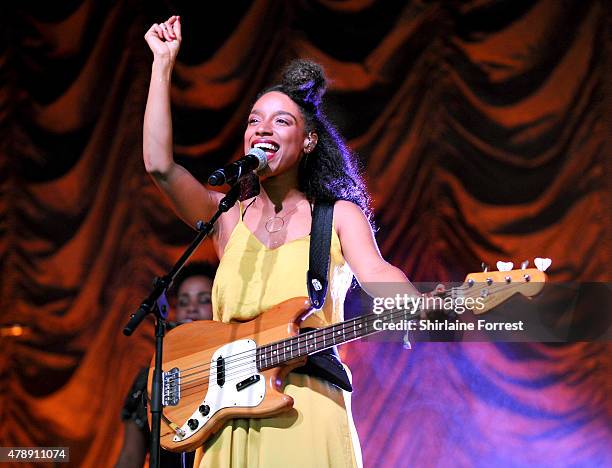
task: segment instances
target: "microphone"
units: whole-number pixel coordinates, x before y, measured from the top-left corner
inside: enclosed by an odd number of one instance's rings
[[[227,165],[223,168],[215,170],[208,178],[208,183],[213,186],[218,186],[225,183],[234,184],[239,180],[247,173],[253,170],[259,171],[267,166],[267,157],[264,151],[259,148],[251,148],[247,155],[234,162]]]

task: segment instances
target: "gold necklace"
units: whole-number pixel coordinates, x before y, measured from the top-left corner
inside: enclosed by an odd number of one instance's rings
[[[277,214],[273,216],[269,217],[265,223],[265,228],[268,233],[272,234],[281,231],[285,225],[285,219],[296,211],[298,206],[302,202],[300,201],[288,212],[281,216]]]

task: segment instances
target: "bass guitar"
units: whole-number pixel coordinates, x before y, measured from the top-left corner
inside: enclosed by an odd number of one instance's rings
[[[166,450],[178,452],[192,450],[200,446],[228,420],[235,418],[260,418],[273,416],[291,408],[294,400],[281,391],[284,378],[291,370],[304,364],[308,355],[376,333],[381,330],[373,324],[380,320],[416,319],[420,317],[405,310],[388,310],[379,314],[373,313],[299,335],[299,325],[312,311],[309,300],[305,296],[288,300],[266,311],[253,320],[243,323],[225,323],[209,321],[194,322],[172,329],[166,336],[163,369],[161,446]],[[472,313],[484,313],[518,292],[529,298],[540,292],[547,277],[538,268],[469,274],[461,286],[437,293],[446,297],[479,298],[478,305],[485,305]],[[151,368],[148,385],[150,395],[153,372]]]

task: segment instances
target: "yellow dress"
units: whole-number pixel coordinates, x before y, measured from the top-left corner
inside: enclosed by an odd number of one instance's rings
[[[361,453],[350,410],[350,394],[320,379],[306,375],[289,373],[284,392],[294,398],[294,408],[278,417],[261,419],[237,419],[230,421],[201,449],[197,450],[194,466],[202,468],[252,468],[297,467],[312,468],[361,466]],[[307,296],[306,277],[309,253],[310,236],[291,241],[275,249],[269,249],[258,240],[240,219],[228,241],[213,284],[213,319],[225,322],[232,320],[249,320],[270,307],[292,297]],[[328,295],[323,309],[314,313],[304,322],[303,327],[321,327],[343,320],[343,304],[346,292],[352,281],[352,273],[342,254],[338,236],[333,228]]]

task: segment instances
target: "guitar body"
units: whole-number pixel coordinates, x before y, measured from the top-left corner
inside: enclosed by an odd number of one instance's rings
[[[256,365],[256,347],[295,336],[299,333],[299,323],[312,311],[308,298],[293,298],[273,307],[249,322],[228,324],[211,321],[199,321],[180,326],[168,332],[164,340],[163,370],[166,375],[173,369],[179,369],[176,377],[169,376],[170,382],[179,382],[174,401],[164,406],[161,427],[161,446],[166,450],[179,452],[192,450],[200,446],[228,420],[235,418],[260,418],[274,416],[293,407],[293,399],[281,391],[284,379],[291,370],[304,364],[307,357],[295,359],[281,366],[258,372]],[[149,373],[148,390],[150,396],[155,356]],[[174,423],[186,433],[181,437],[168,423]],[[172,388],[172,384],[164,386]]]

